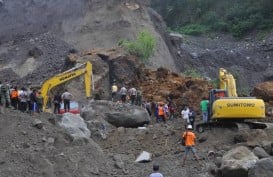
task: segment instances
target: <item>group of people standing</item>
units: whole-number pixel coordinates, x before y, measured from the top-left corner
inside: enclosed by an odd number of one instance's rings
[[[119,102],[126,103],[128,100],[132,105],[136,105],[141,106],[142,104],[142,93],[140,89],[137,90],[137,89],[133,87],[128,90],[127,89],[125,86],[122,86],[120,90],[118,92],[118,87],[116,83],[114,82],[111,88],[112,96],[112,101],[116,102],[117,101],[121,101]]]
[[[170,100],[166,103],[162,102],[157,102],[159,103],[152,102],[152,109],[154,109],[154,113],[156,120],[157,123],[164,122],[165,124],[167,120],[171,120],[174,119],[174,114],[176,109],[176,105]]]
[[[56,114],[60,114],[61,103],[63,102],[64,104],[64,112],[69,112],[70,110],[70,102],[73,98],[74,96],[69,92],[68,91],[66,88],[65,91],[63,94],[60,94],[60,92],[57,92],[57,94],[55,94],[53,99],[54,107],[54,113]]]
[[[17,86],[11,86],[6,80],[3,84],[0,80],[0,94],[1,100],[0,104],[1,108],[1,112],[4,113],[4,109],[7,107],[17,110],[17,109],[23,112],[28,112],[33,115],[34,111],[38,113],[42,111],[43,98],[40,92],[39,92],[35,89],[30,89],[32,88],[26,89],[27,88],[23,87],[20,89],[17,88]]]
[[[19,110],[23,112],[27,112],[31,114],[35,113],[39,113],[43,111],[43,103],[44,99],[41,93],[41,92],[36,89],[23,87],[19,90],[17,86],[14,86],[10,85],[6,80],[3,84],[0,80],[0,113],[4,113],[5,108],[11,108],[15,110]],[[56,93],[58,94],[54,95],[53,101],[54,105],[54,113],[60,113],[61,104],[63,101],[64,105],[64,108],[65,112],[69,112],[70,108],[70,101],[73,97],[73,95],[66,89],[64,93],[62,94]]]

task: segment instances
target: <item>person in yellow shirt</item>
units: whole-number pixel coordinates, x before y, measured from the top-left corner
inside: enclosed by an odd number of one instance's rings
[[[116,101],[118,88],[115,82],[114,82],[111,88],[112,96],[112,101]]]
[[[195,146],[195,141],[196,137],[194,133],[192,131],[193,128],[192,125],[188,125],[187,128],[186,133],[185,131],[182,135],[182,138],[186,139],[185,140],[185,153],[183,158],[182,165],[183,167],[185,164],[185,162],[190,151],[191,151],[196,159],[201,166],[201,164],[199,158],[196,152],[196,150],[194,146]]]

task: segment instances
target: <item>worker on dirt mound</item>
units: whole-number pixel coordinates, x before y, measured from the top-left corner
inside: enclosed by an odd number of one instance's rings
[[[133,87],[128,90],[130,91],[128,91],[131,103],[131,105],[134,105],[136,100],[137,94],[137,90]]]
[[[150,174],[149,177],[163,177],[163,176],[159,171],[159,165],[155,164],[153,166],[153,173]]]
[[[184,124],[186,130],[188,128],[186,127],[190,124],[189,117],[189,110],[188,106],[186,106],[182,109],[181,113],[182,119],[184,120]]]
[[[195,144],[196,137],[195,135],[192,131],[193,128],[192,125],[188,125],[187,128],[187,129],[184,133],[183,131],[182,137],[185,141],[185,153],[183,158],[182,165],[183,167],[185,164],[185,162],[190,151],[191,151],[196,159],[201,166],[201,163],[197,154],[197,151],[195,147],[194,148]]]
[[[116,101],[117,97],[117,93],[118,89],[116,82],[114,80],[112,87],[111,86],[112,97],[112,101]]]
[[[125,103],[126,102],[127,90],[125,86],[123,86],[120,90],[121,99],[122,103]]]
[[[142,92],[139,88],[137,91],[136,105],[141,106],[142,104]]]

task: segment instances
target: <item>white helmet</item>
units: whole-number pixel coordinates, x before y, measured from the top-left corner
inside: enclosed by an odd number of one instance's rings
[[[192,129],[192,125],[188,125],[187,128],[188,129]]]

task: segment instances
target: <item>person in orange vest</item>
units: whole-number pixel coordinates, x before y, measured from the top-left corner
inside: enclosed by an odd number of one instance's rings
[[[19,94],[17,87],[16,85],[12,91],[11,91],[10,95],[11,101],[11,105],[14,109],[18,109],[18,105],[19,99],[18,100]]]
[[[195,135],[192,131],[193,128],[192,125],[188,125],[186,130],[182,135],[182,137],[185,141],[185,153],[183,158],[182,165],[183,167],[185,164],[185,162],[190,151],[191,151],[196,159],[201,166],[201,163],[197,154],[196,148],[194,147],[195,145],[196,136]]]
[[[163,104],[162,102],[159,102],[158,108],[158,112],[157,121],[158,123],[163,121],[165,123],[166,122],[165,118],[165,114]]]

